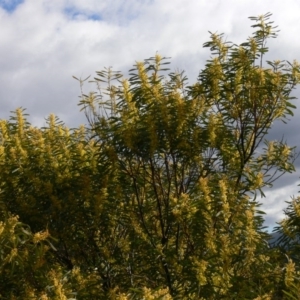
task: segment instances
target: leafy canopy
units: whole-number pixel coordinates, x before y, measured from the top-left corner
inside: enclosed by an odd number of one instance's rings
[[[194,84],[190,85],[184,72],[167,72],[169,61],[159,55],[135,64],[128,79],[109,68],[97,73],[95,80],[98,90],[87,95],[82,94],[80,104],[89,122],[89,127],[70,130],[54,116],[50,115],[44,128],[35,128],[28,123],[22,109],[18,109],[9,121],[0,121],[1,142],[0,153],[1,172],[0,177],[1,191],[0,198],[3,229],[13,222],[15,230],[11,236],[0,233],[1,245],[8,245],[2,257],[1,289],[4,299],[36,297],[35,299],[135,299],[267,299],[283,297],[282,288],[288,292],[292,285],[293,261],[287,261],[286,270],[284,258],[278,250],[269,248],[257,197],[265,186],[270,186],[281,174],[294,171],[295,150],[282,141],[267,141],[266,136],[275,120],[286,121],[293,108],[291,92],[299,82],[299,64],[277,61],[264,63],[267,39],[277,36],[268,14],[253,19],[256,32],[244,43],[237,45],[223,41],[223,35],[211,34],[210,41],[204,44],[212,53]],[[18,285],[15,265],[21,266],[24,285]],[[29,249],[40,254],[28,258]],[[19,247],[15,240],[23,241]]]

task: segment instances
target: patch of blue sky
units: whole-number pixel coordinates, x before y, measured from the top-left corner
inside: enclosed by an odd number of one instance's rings
[[[24,0],[0,0],[0,7],[10,13],[13,13],[18,6],[24,2]]]
[[[98,21],[102,20],[102,18],[100,14],[96,13],[91,13],[84,11],[77,10],[76,8],[72,7],[68,7],[64,9],[64,11],[65,15],[71,19],[88,19],[96,21]]]

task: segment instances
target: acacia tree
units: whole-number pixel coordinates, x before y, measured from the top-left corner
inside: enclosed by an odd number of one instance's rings
[[[54,115],[50,115],[46,122],[46,126],[42,128],[33,127],[27,120],[23,109],[19,108],[13,114],[9,121],[5,120],[0,120],[1,143],[0,150],[1,156],[0,160],[1,170],[0,181],[1,185],[0,208],[1,215],[0,238],[0,262],[1,266],[0,281],[1,298],[6,299],[49,299],[63,299],[74,296],[74,290],[80,299],[92,299],[95,289],[90,287],[98,281],[98,276],[92,271],[88,263],[82,263],[89,254],[91,245],[87,242],[95,229],[92,224],[98,219],[102,190],[95,184],[89,185],[93,178],[96,161],[92,159],[95,148],[92,141],[86,142],[86,133],[83,127],[70,130]],[[96,292],[101,298],[101,287]],[[71,277],[70,283],[66,284],[67,277]]]
[[[158,55],[135,65],[127,81],[119,72],[108,69],[97,73],[98,92],[83,95],[80,103],[90,123],[90,127],[70,130],[53,115],[48,118],[45,128],[35,128],[28,123],[22,109],[18,109],[9,121],[1,120],[0,125],[1,138],[0,211],[3,222],[0,227],[0,243],[6,251],[0,250],[0,283],[1,297],[5,299],[16,297],[43,299],[65,299],[77,297],[82,299],[265,299],[281,295],[281,289],[289,286],[290,271],[285,278],[280,253],[269,249],[256,196],[262,193],[261,189],[286,172],[293,171],[294,150],[283,142],[267,141],[265,137],[275,120],[284,120],[292,113],[291,92],[299,81],[299,67],[298,63],[269,62],[264,66],[263,56],[267,51],[266,40],[276,35],[268,14],[254,19],[256,31],[244,44],[237,45],[223,41],[222,35],[211,34],[211,40],[203,46],[211,48],[212,56],[200,73],[196,84],[189,85],[184,73],[166,73],[168,60]],[[18,271],[24,279],[21,286],[16,279]],[[9,229],[11,222],[16,227],[14,232]],[[290,261],[285,270],[291,270],[293,266]],[[15,265],[14,271],[9,274],[9,268]]]
[[[187,294],[191,297],[251,299],[255,296],[270,292],[278,278],[278,269],[270,267],[266,253],[267,246],[256,196],[264,186],[269,186],[281,174],[295,170],[292,164],[295,155],[294,150],[281,141],[266,141],[266,135],[276,119],[284,121],[294,107],[290,93],[299,81],[299,66],[297,62],[291,63],[277,61],[264,63],[263,56],[268,50],[266,40],[277,35],[268,14],[254,19],[256,31],[245,43],[237,45],[223,41],[222,35],[211,34],[211,40],[203,45],[212,51],[212,57],[206,64],[194,85],[188,85],[184,73],[170,73],[166,76],[162,74],[166,60],[158,55],[143,62],[138,62],[131,71],[129,80],[123,79],[120,74],[109,69],[99,72],[95,80],[98,84],[99,92],[83,96],[81,102],[99,145],[99,172],[108,178],[108,199],[117,207],[124,207],[118,216],[119,230],[125,230],[130,242],[126,250],[124,265],[128,272],[128,286],[138,287],[142,284],[154,288],[162,285],[168,288],[172,296],[181,298]],[[108,277],[112,282],[119,272],[112,267]],[[107,83],[107,89],[100,86],[103,82]]]

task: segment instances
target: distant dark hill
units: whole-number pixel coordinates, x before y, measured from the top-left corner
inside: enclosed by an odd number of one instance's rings
[[[278,240],[282,237],[282,234],[278,232],[275,232],[270,234],[271,236],[271,237],[268,242],[270,243],[268,244],[272,247],[273,247],[278,244]]]
[[[274,232],[270,234],[271,236],[271,237],[268,242],[270,246],[270,247],[281,246],[287,249],[288,248],[287,245],[283,245],[286,244],[279,240],[285,236],[282,233],[278,232]],[[295,245],[295,242],[299,241],[298,242],[300,245],[300,238],[299,236],[293,241],[293,245]]]

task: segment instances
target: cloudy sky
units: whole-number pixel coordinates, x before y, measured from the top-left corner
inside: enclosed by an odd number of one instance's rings
[[[268,59],[300,60],[300,24],[299,20],[300,6],[299,0],[225,0],[112,0],[0,0],[0,118],[8,118],[11,111],[22,105],[30,115],[29,120],[35,125],[40,126],[44,125],[44,118],[53,112],[71,128],[86,122],[77,105],[80,89],[78,83],[71,76],[84,78],[110,66],[126,74],[134,63],[154,55],[157,51],[164,56],[172,57],[172,68],[185,70],[190,83],[194,82],[209,56],[208,50],[201,47],[209,38],[209,32],[224,32],[227,40],[239,43],[244,42],[252,32],[250,16],[257,16],[269,12],[273,13],[272,19],[281,31],[278,38],[269,42],[270,52]],[[284,177],[270,190],[266,190],[266,199],[262,199],[263,209],[267,212],[266,225],[272,226],[283,216],[282,209],[286,206],[284,201],[289,200],[291,195],[297,195],[300,172],[300,162],[296,161],[297,172]],[[295,116],[288,125],[277,123],[270,134],[272,138],[279,139],[283,136],[291,145],[300,147],[300,104]],[[300,89],[297,89],[294,96],[300,96]],[[93,86],[85,86],[88,92]]]

